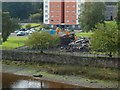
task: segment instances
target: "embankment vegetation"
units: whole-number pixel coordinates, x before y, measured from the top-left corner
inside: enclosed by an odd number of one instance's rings
[[[117,27],[117,24],[112,22],[107,22],[104,24],[99,24],[101,23],[97,24],[96,23],[96,28],[92,29],[94,30],[94,32],[91,38],[91,46],[92,50],[96,51],[105,52],[109,52],[109,55],[112,57],[113,52],[115,55],[115,53],[118,54],[119,50],[120,52],[119,47],[120,46],[119,43],[120,43],[119,40],[120,39],[119,34],[120,32]]]
[[[51,47],[54,47],[58,45],[60,41],[60,38],[57,36],[53,36],[46,32],[34,32],[33,34],[29,36],[27,40],[26,45],[30,47],[29,48],[33,49],[37,49],[42,50],[43,49],[47,49]]]
[[[29,62],[25,63],[27,62],[19,62],[7,60],[4,61],[3,59],[3,64],[10,65],[18,67],[31,68],[32,71],[33,69],[37,71],[36,73],[45,72],[52,74],[61,75],[75,76],[86,77],[90,79],[104,80],[113,81],[118,81],[119,77],[118,79],[118,74],[119,70],[114,68],[109,68],[95,67],[83,66],[69,65],[65,65],[51,64],[35,63]]]

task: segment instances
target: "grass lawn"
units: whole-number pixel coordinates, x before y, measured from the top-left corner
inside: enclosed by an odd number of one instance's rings
[[[82,33],[76,33],[76,36],[79,36],[77,37],[82,36],[87,37],[91,37],[94,32],[87,32],[89,33],[85,32],[80,32]],[[105,21],[105,23],[114,24],[112,25],[116,24],[116,21]]]
[[[39,23],[30,23],[31,27],[37,26],[41,24]],[[23,26],[21,27],[24,28],[27,26],[25,25]]]
[[[31,27],[37,26],[39,27],[35,27],[36,30],[40,30],[40,27],[42,26],[38,26],[42,24],[38,23],[30,23]],[[22,27],[22,28],[26,28],[26,25],[25,25],[23,26]]]
[[[105,23],[116,24],[116,21],[105,21]]]
[[[34,29],[39,30],[40,30],[41,26],[39,26]]]
[[[23,37],[19,36],[20,37],[16,36],[14,37],[9,37],[7,41],[2,44],[2,49],[14,49],[18,47],[26,45],[25,44],[25,40],[26,42],[27,37]]]
[[[85,32],[80,32],[82,33],[76,33],[76,36],[80,37],[81,36],[87,37],[91,37],[93,33],[94,32],[87,32],[89,33]]]

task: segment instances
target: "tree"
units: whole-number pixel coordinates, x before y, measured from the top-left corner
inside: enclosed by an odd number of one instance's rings
[[[58,45],[60,40],[59,37],[50,35],[49,33],[45,32],[34,32],[33,34],[29,36],[27,41],[26,44],[28,46],[30,47],[28,48],[36,49],[40,49],[41,50],[46,49],[50,47],[54,47]]]
[[[118,53],[120,56],[120,0],[118,3],[118,10],[117,19],[118,31]]]
[[[2,27],[0,27],[0,46],[2,43],[2,34],[1,36],[2,31]],[[1,15],[2,17],[2,12],[0,7],[0,26],[2,26],[2,18]]]
[[[9,14],[9,12],[2,12],[2,36],[3,42],[5,42],[10,34],[11,32],[15,31],[15,30],[20,28],[20,26],[15,19],[11,18]]]
[[[30,15],[31,14],[41,12],[43,12],[43,2],[3,2],[2,4],[2,8],[4,12],[10,12],[10,16],[13,18],[20,18],[20,20],[28,19]]]
[[[42,21],[43,14],[41,13],[34,13],[36,14],[31,14],[29,18],[31,20],[37,22],[35,21],[39,22],[42,22],[43,20]]]
[[[3,11],[8,12],[10,12],[10,16],[14,18],[20,18],[21,20],[26,19],[28,18],[30,13],[33,8],[31,3],[27,2],[4,2],[2,6],[3,6],[2,9],[3,7]]]
[[[25,27],[29,29],[30,27],[31,29],[31,24],[27,24]]]
[[[94,30],[91,28],[94,28],[97,23],[104,23],[105,17],[104,13],[105,11],[105,4],[102,2],[85,2],[83,6],[84,7],[81,7],[83,11],[81,13],[79,16],[79,23],[81,27],[83,30],[89,32],[87,31]]]
[[[97,24],[95,28],[94,29],[94,33],[92,37],[91,44],[91,48],[94,50],[96,50],[104,52],[110,52],[110,56],[112,53],[118,53],[118,45],[120,48],[120,45],[117,44],[120,42],[118,37],[118,33],[117,24],[115,23],[116,24],[111,23],[99,24],[101,23]]]
[[[118,3],[118,7],[117,20],[118,30],[120,30],[120,0]]]

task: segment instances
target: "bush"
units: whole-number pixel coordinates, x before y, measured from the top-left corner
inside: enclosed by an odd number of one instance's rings
[[[42,17],[43,19],[43,14],[41,13],[33,13],[35,14],[31,14],[29,17],[29,19],[35,22],[42,22],[43,21]]]
[[[33,49],[42,49],[40,50],[45,49],[46,49],[50,47],[54,47],[57,46],[60,40],[59,41],[59,37],[50,35],[49,33],[45,32],[34,32],[33,34],[29,36],[27,41],[26,45]]]
[[[28,28],[31,28],[31,24],[28,24],[24,27]]]
[[[43,23],[40,27],[40,29],[45,28],[46,29],[50,29],[50,27],[44,24]]]
[[[118,31],[116,23],[115,24],[111,23],[105,23],[105,25],[103,24],[97,24],[95,29],[94,27],[94,32],[92,36],[92,38],[91,45],[93,50],[98,50],[115,53],[119,51],[120,41],[119,43],[119,38],[120,38],[118,34],[119,32],[120,34],[120,31]]]

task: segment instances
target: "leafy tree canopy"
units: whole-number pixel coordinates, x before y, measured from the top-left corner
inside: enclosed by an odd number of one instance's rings
[[[30,47],[30,48],[44,50],[42,49],[46,49],[50,47],[54,47],[54,46],[58,45],[60,40],[59,37],[50,35],[49,33],[45,32],[34,32],[33,34],[29,36],[27,41],[26,45]]]
[[[30,15],[29,19],[36,22],[36,21],[41,22],[43,22],[42,18],[43,16],[42,11],[41,13],[37,13],[33,14]]]
[[[120,0],[118,3],[118,7],[117,20],[118,28],[120,31]]]
[[[18,21],[10,17],[9,12],[2,12],[2,36],[3,42],[5,42],[10,34],[11,32],[15,31],[15,30],[20,28],[20,25],[16,22]]]
[[[115,24],[111,23],[100,24],[100,23],[96,25],[94,29],[94,33],[92,37],[91,44],[92,49],[95,50],[99,50],[105,52],[114,52],[112,53],[120,52],[119,48],[120,50],[120,35],[118,37],[118,33],[119,35],[120,33],[120,31],[118,31],[116,22]]]
[[[3,3],[2,8],[4,12],[10,12],[10,16],[14,18],[20,18],[21,20],[26,19],[28,19],[30,14],[36,13],[39,12],[44,12],[40,10],[43,10],[43,3],[41,2],[3,2],[2,5]]]
[[[79,17],[79,23],[83,30],[89,32],[87,31],[94,30],[91,28],[94,28],[97,22],[98,23],[103,23],[105,19],[105,14],[104,16],[105,8],[105,4],[102,2],[88,2],[84,3],[84,4],[82,8],[82,11]]]

